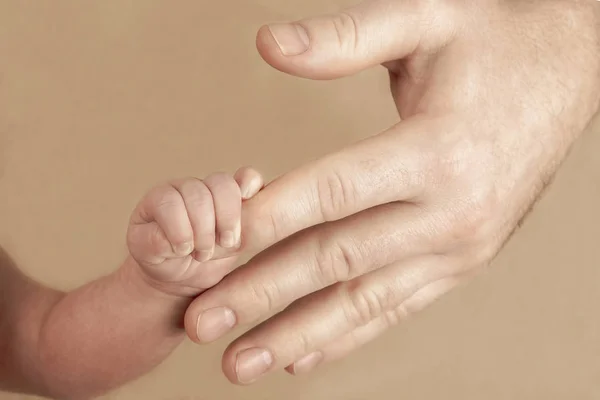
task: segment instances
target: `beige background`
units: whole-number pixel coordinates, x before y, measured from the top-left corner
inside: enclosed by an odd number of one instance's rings
[[[254,49],[255,32],[262,23],[335,10],[347,0],[310,0],[281,2],[274,0],[239,0],[232,2],[129,0],[110,2],[59,1],[43,2],[0,0],[0,242],[23,270],[48,284],[67,290],[116,268],[124,255],[124,234],[130,210],[147,188],[164,179],[234,169],[243,164],[252,164],[272,177],[359,138],[377,132],[396,120],[383,69],[335,82],[313,82],[287,77],[264,65]],[[106,398],[115,399],[208,400],[219,399],[354,400],[373,399],[600,399],[600,268],[600,210],[600,135],[590,131],[574,150],[551,190],[488,272],[467,287],[453,293],[422,314],[342,362],[327,367],[307,377],[292,378],[280,372],[249,388],[232,387],[221,374],[219,357],[227,341],[201,348],[186,342],[160,369]],[[24,397],[0,394],[2,400],[16,400]]]

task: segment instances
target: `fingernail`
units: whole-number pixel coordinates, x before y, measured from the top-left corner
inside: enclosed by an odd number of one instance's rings
[[[271,354],[268,350],[257,348],[254,348],[245,350],[238,354],[236,362],[236,374],[239,382],[247,384],[254,381],[269,370],[273,362],[273,358]]]
[[[243,188],[242,197],[245,200],[249,199],[257,193],[259,189],[258,187],[260,184],[260,180],[258,179],[254,179],[251,181]]]
[[[283,55],[288,56],[292,56],[299,55],[307,51],[309,46],[309,38],[305,29],[301,26],[297,24],[274,24],[269,26],[269,29],[273,37],[277,43]]]
[[[214,251],[212,250],[201,250],[196,252],[196,260],[200,262],[204,262],[209,261],[212,257]]]
[[[202,342],[210,342],[218,339],[232,329],[236,323],[236,317],[232,310],[225,307],[218,307],[204,311],[199,317],[197,323],[197,337]]]
[[[225,231],[227,232],[223,232],[220,236],[220,245],[224,248],[228,249],[234,247],[236,241],[235,237],[235,233],[232,231]]]
[[[240,246],[241,242],[241,220],[237,225],[235,231],[234,230],[235,242],[234,247],[238,248]]]
[[[320,364],[323,359],[323,355],[321,352],[317,351],[306,356],[295,362],[292,367],[292,373],[296,375],[297,374],[301,374],[310,372],[313,369],[319,364]]]
[[[188,255],[193,251],[193,244],[189,243],[184,243],[179,245],[178,245],[176,249],[175,248],[176,254],[183,256]]]

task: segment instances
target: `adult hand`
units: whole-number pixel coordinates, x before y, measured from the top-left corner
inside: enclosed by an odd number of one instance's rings
[[[223,370],[232,383],[250,383],[268,371],[284,367],[295,373],[308,371],[320,362],[340,358],[415,311],[424,307],[490,262],[549,181],[572,144],[597,111],[600,98],[600,3],[595,1],[557,0],[503,1],[384,0],[369,1],[341,13],[262,28],[258,36],[258,50],[268,63],[286,73],[314,79],[329,79],[348,75],[382,63],[390,72],[392,94],[402,121],[384,132],[296,170],[271,183],[244,207],[244,245],[266,250],[194,301],[186,316],[186,329],[192,339],[202,344],[219,338],[235,325],[244,325],[271,317],[233,342],[224,353]],[[228,309],[237,319],[227,324]]]

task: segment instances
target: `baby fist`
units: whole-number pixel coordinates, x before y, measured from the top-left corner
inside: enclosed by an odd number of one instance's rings
[[[153,188],[138,204],[131,217],[127,235],[129,252],[148,277],[160,283],[173,283],[191,287],[200,272],[197,267],[213,258],[216,246],[226,249],[235,249],[240,246],[241,230],[241,209],[242,201],[251,198],[263,187],[263,179],[259,173],[249,168],[242,168],[233,176],[221,173],[214,174],[203,180],[192,178],[178,180]]]

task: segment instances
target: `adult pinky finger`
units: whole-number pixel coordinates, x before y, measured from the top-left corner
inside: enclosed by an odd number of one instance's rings
[[[456,276],[435,281],[424,287],[405,300],[399,307],[386,313],[367,324],[359,327],[315,352],[308,354],[286,368],[287,372],[296,375],[310,372],[321,364],[332,362],[343,358],[378,337],[393,326],[419,312],[454,288],[467,280],[468,276]]]

